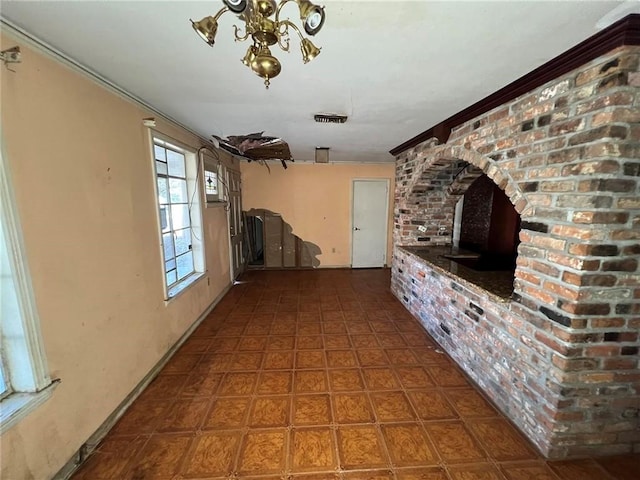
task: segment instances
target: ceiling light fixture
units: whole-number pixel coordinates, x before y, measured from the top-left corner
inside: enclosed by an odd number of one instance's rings
[[[290,2],[297,3],[304,30],[307,34],[312,36],[318,33],[324,24],[325,18],[324,7],[317,6],[309,0],[283,0],[278,3],[274,0],[222,0],[225,6],[213,16],[208,16],[197,22],[191,20],[193,28],[208,45],[214,46],[218,25],[218,19],[229,10],[245,23],[244,32],[234,24],[236,41],[244,41],[251,37],[253,43],[248,49],[242,61],[247,66],[264,80],[267,89],[270,84],[270,80],[278,75],[281,70],[281,64],[271,53],[269,47],[276,44],[284,51],[289,51],[289,27],[299,35],[303,62],[307,64],[321,52],[310,40],[302,35],[300,28],[288,19],[280,20],[280,14],[283,6]]]

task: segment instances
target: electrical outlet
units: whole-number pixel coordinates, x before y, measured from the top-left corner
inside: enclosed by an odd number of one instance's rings
[[[425,226],[421,225],[420,225],[417,227],[419,231],[423,233],[426,232],[427,228]]]

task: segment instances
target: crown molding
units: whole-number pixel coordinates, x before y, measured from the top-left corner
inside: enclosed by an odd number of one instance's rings
[[[640,45],[640,14],[631,14],[613,24],[537,68],[497,91],[423,132],[392,149],[390,153],[395,156],[431,138],[436,138],[442,143],[446,142],[453,128],[506,103],[601,56],[620,46],[627,45]]]

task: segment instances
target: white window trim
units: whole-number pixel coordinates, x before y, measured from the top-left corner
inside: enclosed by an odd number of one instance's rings
[[[19,361],[28,362],[31,375],[23,375],[19,385],[12,379],[11,368],[12,351],[8,351],[5,359],[8,365],[6,373],[13,390],[0,404],[0,435],[49,398],[53,390],[51,381],[46,360],[44,345],[40,331],[40,322],[33,293],[31,277],[26,256],[24,255],[25,249],[8,165],[4,149],[4,143],[1,141],[0,152],[0,234],[4,235],[4,241],[7,251],[8,260],[12,273],[18,308],[23,339],[23,353]]]
[[[204,224],[202,216],[204,192],[204,186],[203,182],[204,170],[199,157],[194,148],[187,145],[154,129],[149,129],[149,145],[150,159],[153,175],[154,206],[156,214],[158,242],[165,304],[168,304],[200,279],[206,277],[206,254],[204,244]],[[154,147],[156,140],[160,143],[164,142],[180,149],[187,155],[193,155],[195,159],[196,173],[193,183],[197,191],[197,196],[199,203],[197,210],[197,218],[191,217],[193,227],[199,228],[201,238],[197,248],[201,253],[201,265],[194,254],[194,272],[169,288],[166,279],[164,260],[164,252],[161,233],[161,222],[158,203],[157,171],[155,162]],[[190,166],[185,164],[188,183],[192,181],[189,174]]]
[[[219,157],[215,156],[212,152],[206,149],[202,149],[201,153],[201,157],[203,180],[202,187],[205,192],[206,208],[217,207],[226,207],[228,204],[228,188],[226,182],[226,167],[221,161]],[[218,194],[214,195],[206,194],[206,188],[204,184],[204,171],[206,170],[211,171],[216,173],[218,186]]]

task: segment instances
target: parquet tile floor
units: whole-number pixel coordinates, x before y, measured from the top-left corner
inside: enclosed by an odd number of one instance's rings
[[[545,461],[532,446],[482,395],[389,291],[390,270],[316,270],[312,271],[248,271],[229,292],[133,404],[72,479],[77,480],[278,479],[413,480],[636,480],[640,478],[640,455],[552,462]]]

